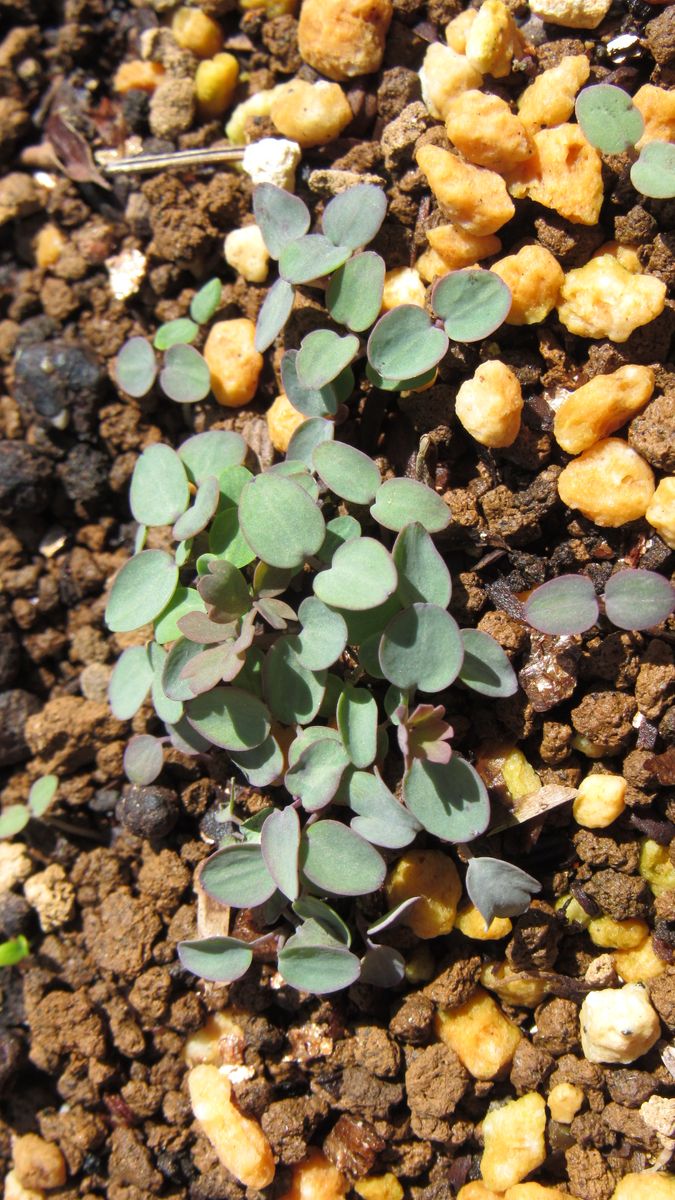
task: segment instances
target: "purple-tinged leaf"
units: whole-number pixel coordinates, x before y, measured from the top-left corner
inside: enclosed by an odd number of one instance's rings
[[[279,599],[261,597],[254,602],[254,608],[258,613],[274,630],[285,630],[289,621],[293,622],[297,619],[294,610],[287,604]]]
[[[642,630],[651,628],[666,620],[675,607],[675,591],[668,580],[655,572],[642,569],[618,571],[608,581],[604,592],[605,612],[612,623],[620,628],[628,630]]]
[[[420,898],[419,896],[414,896],[406,899],[385,914],[368,927],[367,932],[369,938],[373,937],[377,934],[397,924],[402,918],[413,906]]]
[[[162,744],[158,739],[150,735],[143,734],[132,737],[129,742],[124,753],[123,763],[125,772],[131,783],[142,786],[152,783],[161,773],[164,758]]]
[[[554,635],[582,633],[593,626],[598,618],[599,608],[592,582],[587,576],[567,574],[550,581],[536,588],[527,599],[524,606],[525,620],[536,629],[544,633]]]
[[[230,621],[223,623],[213,621],[204,613],[195,610],[184,615],[178,622],[178,628],[185,638],[191,641],[205,644],[226,641],[232,638],[236,632],[236,621]]]

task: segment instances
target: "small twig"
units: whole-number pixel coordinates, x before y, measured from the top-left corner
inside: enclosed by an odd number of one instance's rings
[[[245,147],[229,146],[209,149],[194,149],[158,154],[139,155],[119,159],[100,165],[102,170],[109,175],[146,172],[169,168],[211,165],[242,160]]]

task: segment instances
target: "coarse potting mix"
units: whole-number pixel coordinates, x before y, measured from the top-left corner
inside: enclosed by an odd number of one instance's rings
[[[5,1200],[340,1200],[675,1200],[675,623],[672,581],[675,507],[675,5],[636,0],[314,0],[0,0],[0,1107],[0,1156]]]

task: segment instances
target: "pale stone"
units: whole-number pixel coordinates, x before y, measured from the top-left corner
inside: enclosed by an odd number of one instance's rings
[[[195,1117],[224,1167],[243,1185],[257,1190],[270,1186],[275,1174],[275,1166],[271,1147],[260,1125],[256,1120],[241,1113],[231,1100],[231,1086],[229,1080],[213,1065],[201,1064],[191,1069],[187,1077],[191,1105]]]
[[[574,111],[575,99],[580,88],[587,82],[590,72],[590,63],[586,55],[566,55],[557,66],[549,68],[536,77],[532,84],[522,92],[518,101],[518,110],[521,121],[532,134],[545,127],[552,127],[567,122]]]
[[[271,183],[286,190],[293,191],[295,184],[295,173],[302,156],[301,149],[297,142],[280,138],[264,138],[259,141],[248,145],[243,153],[242,166],[244,172],[248,174],[254,184]]]
[[[503,0],[484,0],[466,35],[466,57],[474,63],[483,74],[489,74],[495,78],[501,78],[509,75],[514,56],[524,47],[522,39],[512,15]]]
[[[554,435],[558,443],[567,453],[577,454],[589,448],[601,439],[616,431],[645,406],[651,397],[655,383],[654,372],[650,367],[628,364],[608,375],[598,375],[569,395],[556,412],[554,422]]]
[[[601,22],[607,14],[611,5],[611,0],[531,0],[529,7],[533,15],[537,16],[547,23],[575,29],[595,29]]]
[[[417,153],[417,163],[426,177],[444,215],[469,233],[478,236],[493,234],[512,218],[515,212],[515,207],[508,194],[505,182],[497,173],[463,162],[453,154],[430,144],[421,147]]]
[[[620,989],[606,989],[590,992],[584,999],[580,1012],[581,1043],[584,1055],[591,1063],[632,1063],[648,1052],[661,1035],[661,1028],[658,1016],[651,1004],[646,989],[638,984],[628,984]]]
[[[423,100],[431,115],[437,119],[444,119],[449,105],[453,98],[467,90],[480,88],[484,80],[480,70],[462,54],[439,42],[433,42],[428,45],[419,74]]]
[[[567,273],[561,290],[561,301],[558,307],[559,319],[571,333],[588,338],[607,338],[618,343],[626,341],[636,328],[647,324],[661,314],[665,306],[666,285],[654,276],[646,274],[634,274],[627,270],[611,255],[605,255],[590,260],[586,265]]]
[[[245,279],[249,282],[262,283],[267,279],[270,256],[259,228],[256,224],[250,224],[234,230],[226,236],[224,244],[224,255],[227,263]]]
[[[571,508],[579,509],[589,520],[602,527],[615,528],[645,516],[655,490],[654,476],[650,466],[625,442],[614,437],[601,440],[567,465],[558,477],[558,488],[561,500]]]
[[[211,386],[218,403],[226,407],[240,407],[246,405],[254,398],[263,364],[263,357],[255,348],[255,324],[249,318],[235,318],[214,323],[210,330],[203,353],[211,374]]]
[[[545,1140],[546,1118],[546,1107],[543,1097],[535,1093],[528,1093],[488,1113],[483,1122],[484,1150],[480,1167],[482,1177],[487,1185],[497,1191],[504,1191],[521,1181],[545,1161],[547,1154]]]
[[[519,434],[523,404],[522,393],[518,379],[507,365],[496,359],[486,361],[479,366],[470,380],[466,380],[458,390],[456,400],[456,417],[467,431],[480,444],[493,448],[499,448],[511,445]]]
[[[462,93],[451,101],[446,110],[446,129],[449,139],[469,162],[499,172],[505,173],[512,170],[533,153],[533,143],[523,123],[511,110],[508,104],[502,98],[474,89],[470,89]]]
[[[574,224],[597,225],[603,198],[602,163],[599,153],[589,143],[578,125],[563,124],[551,129],[543,129],[534,134],[535,153],[509,176],[509,190],[512,196],[519,198],[527,197],[556,212]]]
[[[512,302],[506,321],[512,325],[522,325],[542,322],[556,305],[564,279],[564,272],[554,256],[542,246],[536,244],[523,247],[515,254],[497,261],[489,268],[502,279],[511,290]]]
[[[646,519],[650,523],[664,543],[671,549],[675,549],[675,476],[669,476],[661,479],[650,502],[645,514]]]
[[[303,60],[329,79],[340,81],[375,72],[380,68],[384,52],[386,37],[393,14],[393,0],[303,0],[298,27],[298,47]]]
[[[323,145],[335,139],[353,118],[351,107],[339,84],[322,81],[313,84],[297,78],[276,90],[270,112],[271,119],[278,131],[304,148]]]

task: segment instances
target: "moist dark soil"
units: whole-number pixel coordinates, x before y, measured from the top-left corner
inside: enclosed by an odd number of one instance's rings
[[[444,495],[454,517],[443,548],[454,575],[453,615],[496,636],[521,674],[520,694],[487,707],[456,693],[455,745],[474,761],[490,741],[520,747],[544,784],[575,786],[594,764],[628,779],[626,814],[608,831],[579,829],[566,804],[488,843],[542,881],[542,895],[502,942],[472,942],[458,932],[423,944],[399,930],[411,977],[397,993],[356,985],[348,992],[316,1000],[281,985],[265,960],[229,989],[199,982],[179,967],[175,944],[196,930],[191,875],[209,851],[209,816],[225,797],[232,770],[216,757],[211,768],[171,751],[158,786],[124,797],[123,752],[129,734],[155,729],[149,707],[128,724],[112,718],[105,697],[111,668],[126,641],[103,626],[106,585],[133,549],[135,531],[126,495],[136,457],[147,445],[215,427],[240,429],[263,466],[275,459],[263,414],[280,388],[269,354],[256,401],[235,415],[208,401],[185,410],[155,394],[139,403],[120,396],[111,378],[112,361],[126,339],[185,313],[196,288],[217,273],[225,282],[221,316],[257,316],[266,286],[245,284],[223,261],[222,240],[251,210],[251,184],[237,172],[208,170],[101,179],[82,149],[118,149],[135,136],[147,151],[208,145],[222,136],[222,122],[197,123],[173,142],[151,138],[145,94],[115,95],[111,81],[119,63],[137,56],[141,34],[166,20],[163,0],[0,0],[0,221],[0,796],[3,805],[24,802],[32,781],[50,771],[61,779],[53,820],[32,823],[18,840],[18,873],[0,900],[0,936],[27,935],[32,952],[19,966],[0,970],[0,1160],[10,1169],[12,1136],[33,1132],[58,1145],[66,1160],[67,1182],[49,1193],[60,1200],[238,1199],[245,1191],[221,1166],[193,1120],[185,1086],[184,1042],[215,1010],[233,1008],[243,1031],[234,1090],[240,1107],[260,1119],[280,1164],[270,1196],[281,1196],[308,1145],[321,1147],[350,1179],[392,1171],[413,1200],[447,1200],[479,1173],[482,1121],[492,1103],[567,1082],[580,1084],[587,1099],[570,1126],[547,1122],[548,1158],[536,1177],[584,1200],[609,1200],[620,1177],[651,1165],[663,1147],[637,1111],[646,1098],[675,1095],[675,1079],[659,1056],[675,1027],[675,895],[654,897],[637,872],[640,841],[646,834],[672,849],[675,824],[674,624],[641,635],[599,628],[564,643],[529,632],[508,610],[510,597],[560,573],[583,570],[600,590],[618,560],[670,574],[673,555],[645,522],[604,530],[561,505],[555,481],[565,460],[551,436],[551,394],[627,362],[649,363],[656,371],[656,398],[630,427],[629,440],[659,473],[673,473],[675,364],[671,356],[674,306],[623,345],[574,339],[553,317],[532,329],[502,328],[486,348],[455,346],[431,391],[399,401],[366,386],[351,405],[341,435],[400,473],[423,478]],[[436,207],[412,159],[385,164],[382,132],[420,93],[417,75],[425,50],[461,7],[459,0],[397,0],[382,70],[345,86],[355,118],[338,142],[304,153],[296,189],[317,215],[340,170],[380,177],[388,188],[389,214],[377,243],[389,267],[410,264],[424,248]],[[577,1022],[588,966],[602,951],[553,907],[570,890],[587,912],[648,920],[666,971],[649,984],[664,1040],[634,1067],[592,1065],[581,1055]],[[529,51],[494,89],[510,98],[565,53],[587,53],[593,82],[674,85],[675,8],[637,3],[616,3],[598,30],[580,33],[528,21]],[[570,269],[608,238],[639,245],[640,261],[672,289],[675,278],[675,205],[641,199],[630,186],[624,160],[607,160],[602,227],[590,230],[523,202],[510,244],[534,237]],[[508,1078],[475,1082],[433,1032],[434,1011],[469,999],[483,962],[502,961],[545,982],[538,1007],[505,1007],[524,1035]],[[526,397],[522,432],[506,451],[486,451],[468,438],[454,417],[453,395],[486,352],[513,366]],[[292,76],[317,77],[298,57],[295,18],[217,6],[226,40],[248,75],[239,98]],[[146,256],[142,282],[126,300],[114,299],[106,259],[134,250]],[[49,224],[57,225],[66,244],[52,268],[36,266],[35,238]],[[312,310],[299,309],[286,331],[287,346],[298,345]],[[620,63],[607,45],[621,31],[636,34],[629,55]],[[259,809],[265,798],[241,785],[236,795],[242,812]],[[577,734],[612,751],[594,761],[579,752]],[[24,899],[23,880],[39,874],[44,900]],[[269,121],[257,117],[246,127],[249,141],[270,133]]]

